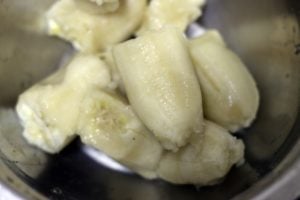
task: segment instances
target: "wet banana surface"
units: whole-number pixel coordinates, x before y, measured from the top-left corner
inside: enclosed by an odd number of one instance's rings
[[[32,144],[37,146],[50,153],[56,153],[63,149],[75,136],[78,119],[80,113],[79,108],[87,91],[95,87],[101,88],[101,86],[105,86],[110,80],[110,76],[104,63],[95,56],[86,55],[88,56],[77,55],[66,68],[62,68],[50,77],[35,85],[25,92],[20,96],[16,108],[18,114],[25,129],[23,133],[24,137]],[[84,64],[85,68],[81,68],[82,64]]]
[[[183,36],[175,29],[165,29],[158,32],[152,32],[144,35],[136,39],[117,45],[113,50],[113,54],[127,93],[129,100],[135,111],[145,124],[154,134],[166,149],[177,151],[180,147],[185,145],[192,133],[202,133],[203,129],[202,99],[200,89],[188,52]]]
[[[216,124],[205,120],[204,131],[203,135],[195,134],[191,139],[188,145],[177,152],[167,152],[162,158],[157,171],[160,177],[170,182],[177,184],[194,184],[199,186],[206,185],[212,185],[218,183],[228,172],[234,164],[240,164],[243,162],[244,152],[244,146],[243,142],[230,135],[230,134],[227,130]]]
[[[237,131],[242,128],[248,127],[252,122],[255,119],[259,103],[259,96],[255,81],[241,60],[231,51],[227,48],[225,43],[217,31],[209,31],[202,36],[190,41],[189,44],[191,55],[193,61],[199,78],[203,95],[205,117],[223,126],[233,132]]]
[[[36,84],[20,95],[16,110],[24,128],[23,136],[31,144],[40,148],[49,153],[58,153],[77,136],[83,143],[106,154],[114,160],[147,179],[159,178],[175,184],[193,184],[201,186],[217,184],[223,179],[233,166],[241,164],[244,160],[244,143],[231,134],[251,125],[255,118],[259,105],[259,95],[255,81],[239,57],[227,47],[221,35],[215,30],[211,30],[193,39],[189,39],[183,34],[188,25],[202,14],[200,8],[205,3],[201,0],[175,1],[162,1],[106,0],[60,0],[53,4],[46,15],[49,35],[58,36],[72,43],[78,51],[72,60],[52,75]],[[134,34],[133,40],[128,38]]]
[[[54,4],[47,14],[48,26],[48,30],[51,35],[55,35],[73,43],[76,49],[82,51],[95,53],[111,45],[115,44],[128,38],[135,30],[141,22],[143,14],[146,8],[146,0],[141,0],[137,1],[133,0],[125,0],[121,1],[120,6],[115,12],[104,14],[96,14],[89,9],[82,9],[79,3],[73,0],[61,0]]]

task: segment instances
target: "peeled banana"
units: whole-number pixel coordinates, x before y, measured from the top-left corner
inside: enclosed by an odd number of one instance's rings
[[[17,106],[17,112],[24,126],[24,136],[28,142],[50,153],[56,153],[63,149],[78,133],[83,142],[98,149],[147,178],[156,178],[155,168],[156,169],[162,153],[162,147],[150,132],[145,127],[136,116],[125,100],[109,88],[111,84],[111,79],[108,67],[96,55],[89,55],[79,54],[65,67],[61,69],[56,73],[40,83],[35,85],[20,96]]]
[[[20,96],[16,108],[18,114],[24,127],[23,135],[27,140],[30,143],[50,153],[57,153],[69,143],[75,136],[80,112],[79,111],[80,104],[87,91],[93,88],[105,88],[110,80],[109,73],[104,63],[95,56],[87,55],[80,55],[75,57],[67,67],[61,69],[56,73],[45,80],[35,85],[21,95]]]
[[[251,124],[257,113],[259,101],[259,94],[253,78],[239,58],[227,48],[225,42],[217,31],[209,31],[200,37],[187,41],[182,34],[190,23],[199,17],[205,0],[151,0],[147,9],[148,0],[58,0],[47,13],[49,34],[58,36],[71,42],[81,53],[76,55],[67,66],[61,68],[54,74],[25,91],[19,98],[16,109],[24,128],[23,135],[29,143],[51,153],[58,153],[73,139],[78,135],[84,143],[101,151],[142,176],[149,179],[160,178],[175,184],[211,185],[219,182],[233,166],[241,164],[244,158],[244,143],[230,134],[228,130],[234,132]],[[136,31],[138,38],[120,43]]]
[[[200,83],[203,95],[203,104],[204,114],[206,118],[219,124],[233,132],[250,125],[256,116],[259,104],[259,94],[254,79],[240,59],[230,50],[226,46],[218,32],[214,31],[209,31],[204,35],[189,42],[190,51],[197,73]]]
[[[20,96],[16,109],[24,127],[23,135],[29,143],[38,147],[49,153],[57,153],[69,143],[73,139],[76,122],[79,113],[71,107],[78,107],[78,100],[80,100],[76,94],[71,91],[65,90],[67,88],[63,88],[49,85],[47,86],[35,86]],[[70,102],[68,106],[60,106],[62,101],[68,101]],[[71,115],[69,108],[74,110]]]
[[[162,144],[165,149],[176,151],[181,147],[185,145],[189,138],[194,133],[201,133],[203,128],[202,101],[201,93],[197,78],[193,68],[183,36],[176,29],[170,28],[158,31],[150,32],[133,40],[128,41],[117,45],[113,48],[113,55],[131,105],[144,124],[150,129]]]
[[[158,30],[166,26],[174,26],[178,28],[182,32],[184,32],[189,24],[198,18],[201,14],[200,6],[204,6],[205,0],[151,0],[147,10],[141,27],[138,33],[139,35],[146,31],[151,30]]]
[[[58,36],[68,41],[72,42],[75,48],[83,52],[95,53],[102,50],[106,47],[126,39],[132,34],[141,22],[146,6],[146,0],[124,0],[120,1],[120,6],[115,12],[104,14],[96,14],[90,10],[84,10],[76,0],[59,0],[51,7],[47,14],[48,26],[48,30],[50,35]]]
[[[155,168],[156,169],[162,153],[162,147],[154,137],[144,126],[136,116],[129,105],[116,94],[109,94],[99,90],[93,90],[85,97],[81,105],[81,114],[78,132],[81,138],[82,142],[95,148],[100,150],[131,169],[147,178],[156,178]]]
[[[175,153],[171,152],[164,154],[160,162],[157,172],[159,177],[172,183],[179,184],[193,184],[201,186],[215,184],[223,178],[234,164],[240,164],[243,162],[244,150],[244,145],[242,141],[235,138],[225,129],[209,121],[205,121],[205,127],[204,134],[194,134],[188,145]]]

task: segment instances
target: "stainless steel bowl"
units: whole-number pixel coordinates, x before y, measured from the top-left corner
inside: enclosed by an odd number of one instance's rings
[[[54,2],[50,0],[0,0],[0,164],[0,199],[8,199],[12,196],[30,199],[109,199],[113,200],[126,199],[162,199],[166,200],[187,199],[248,199],[252,198],[261,199],[295,199],[300,193],[300,119],[299,115],[300,47],[299,21],[300,17],[300,1],[296,0],[209,0],[200,23],[212,28],[218,28],[222,33],[231,47],[242,57],[257,81],[261,96],[261,102],[258,117],[252,127],[238,134],[245,142],[247,146],[246,153],[247,162],[240,168],[234,168],[220,185],[212,187],[198,188],[191,186],[175,186],[158,180],[154,181],[147,181],[135,175],[117,172],[102,165],[87,155],[79,141],[75,141],[59,155],[47,155],[37,149],[30,146],[22,139],[21,134],[22,129],[13,110],[18,94],[59,67],[64,58],[72,52],[70,45],[58,39],[47,37],[44,32],[43,12]]]

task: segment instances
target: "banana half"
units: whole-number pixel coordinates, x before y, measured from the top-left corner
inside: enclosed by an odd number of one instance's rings
[[[225,129],[214,123],[205,120],[205,129],[203,135],[195,134],[191,139],[189,144],[175,153],[169,152],[163,155],[157,170],[158,176],[163,179],[172,183],[179,184],[194,184],[200,186],[216,184],[218,182],[226,175],[234,164],[242,164],[244,157],[244,145],[242,141],[237,139],[233,136]]]
[[[185,145],[192,133],[201,133],[203,124],[202,103],[201,92],[193,66],[189,56],[186,44],[182,34],[177,29],[167,28],[159,31],[149,32],[135,39],[116,45],[113,49],[113,55],[123,83],[130,102],[134,110],[143,122],[154,134],[162,144],[165,149],[176,151],[181,147]]]
[[[111,79],[109,70],[105,63],[97,57],[99,56],[78,54],[66,67],[62,68],[53,75],[32,87],[21,95],[17,104],[16,109],[24,128],[23,135],[29,143],[40,148],[49,153],[57,153],[63,149],[78,134],[81,138],[82,142],[102,151],[114,159],[127,166],[131,169],[145,177],[150,178],[156,178],[155,170],[157,167],[163,150],[160,144],[136,116],[126,101],[119,95],[110,90]]]
[[[136,116],[129,105],[119,96],[115,94],[111,94],[98,90],[94,90],[87,94],[81,105],[81,114],[78,132],[81,138],[82,142],[95,148],[105,153],[114,159],[147,178],[156,178],[155,168],[156,169],[162,153],[162,148],[158,141],[154,137],[144,126]]]
[[[90,55],[77,55],[68,66],[59,70],[55,74],[35,85],[23,93],[19,98],[16,106],[16,110],[24,128],[23,136],[31,144],[40,148],[49,153],[56,153],[62,150],[75,136],[80,113],[79,109],[84,97],[88,91],[94,88],[105,88],[110,81],[109,72],[103,62],[98,57]]]
[[[239,57],[226,47],[225,43],[219,33],[215,31],[210,31],[202,36],[189,42],[190,51],[198,76],[203,94],[204,114],[206,118],[219,124],[233,132],[245,127],[248,127],[252,122],[255,119],[259,104],[259,93],[253,78]]]
[[[77,49],[83,52],[95,53],[101,51],[106,47],[126,39],[132,34],[141,22],[146,6],[146,0],[121,0],[119,7],[115,12],[103,14],[95,14],[92,9],[83,9],[76,0],[59,0],[50,9],[47,14],[48,26],[48,31],[50,35],[55,35],[73,43],[73,46]],[[90,2],[82,2],[86,4]]]

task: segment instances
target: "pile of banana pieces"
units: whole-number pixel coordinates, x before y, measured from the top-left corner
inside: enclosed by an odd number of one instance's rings
[[[76,137],[80,137],[83,143],[99,150],[143,177],[150,179],[160,178],[169,182],[177,184],[213,185],[221,181],[233,166],[242,164],[244,160],[244,143],[231,134],[251,125],[256,116],[259,105],[259,94],[254,79],[238,56],[228,49],[220,34],[215,30],[208,30],[202,35],[193,39],[185,37],[184,30],[201,15],[201,8],[204,4],[203,0],[109,0],[60,0],[55,2],[45,15],[48,25],[48,33],[52,36],[57,36],[72,43],[77,52],[70,62],[45,79],[36,84],[20,95],[16,108],[18,114],[24,128],[23,135],[29,143],[49,153],[58,153]]]

